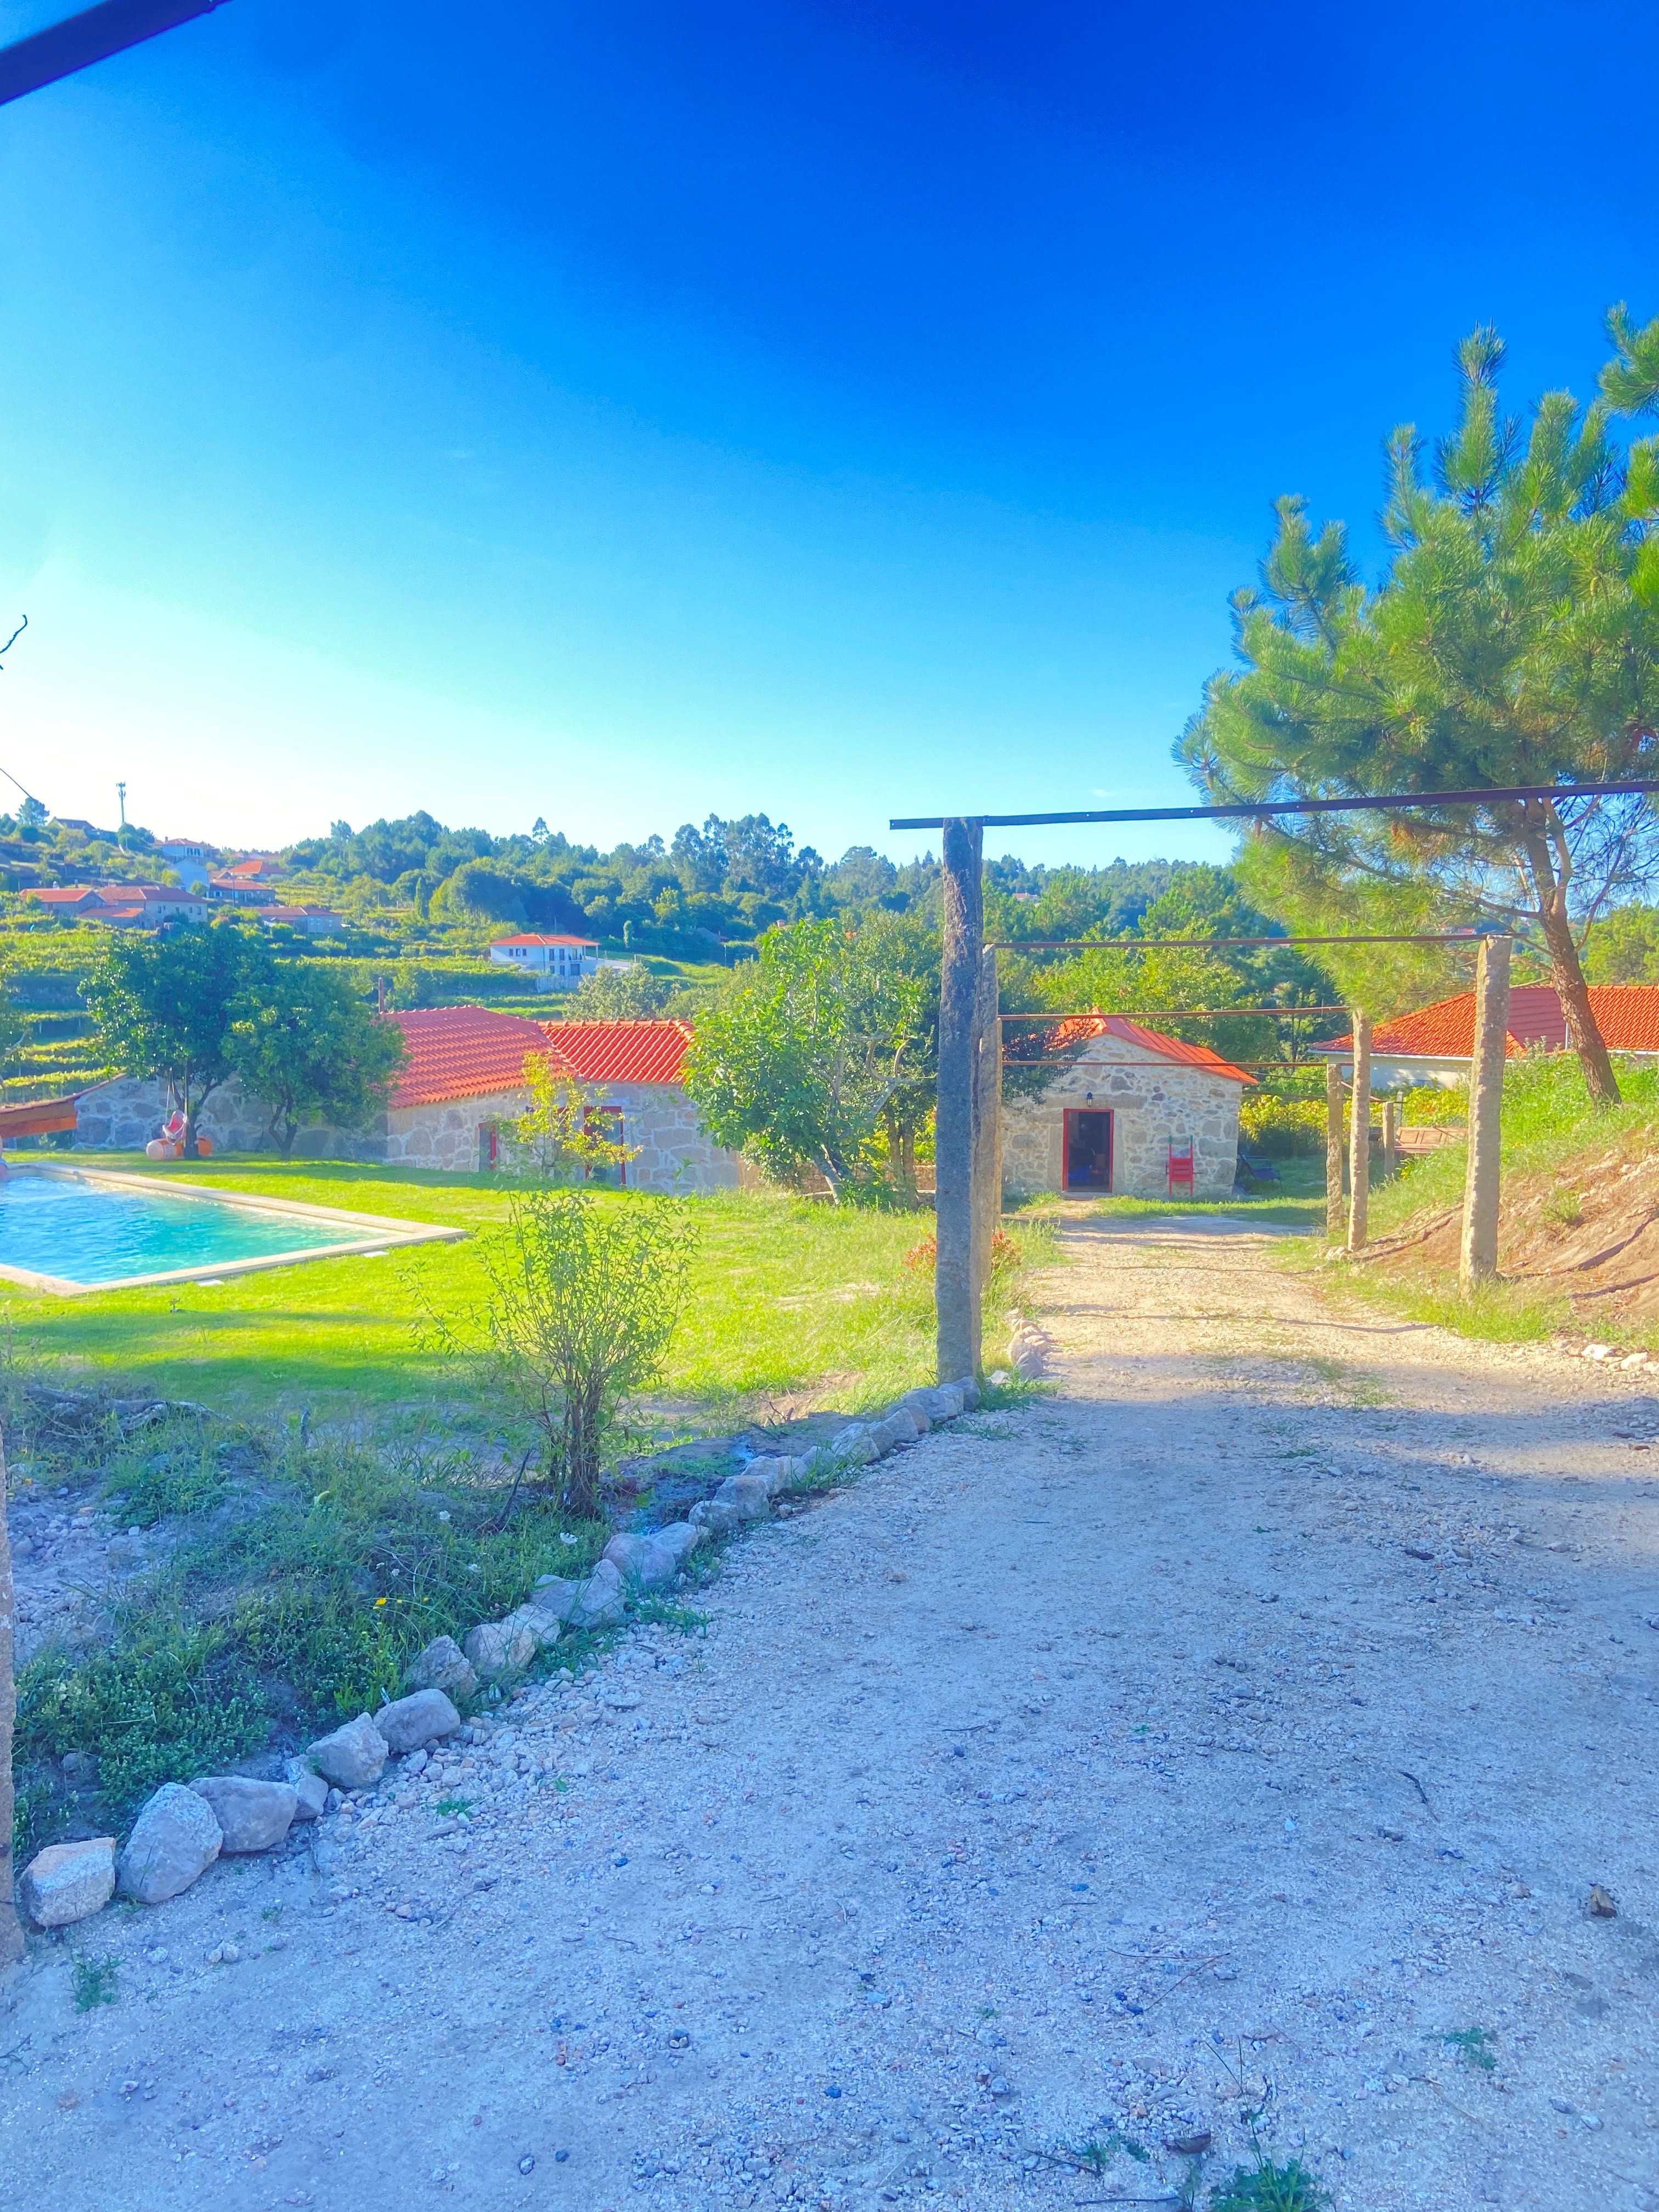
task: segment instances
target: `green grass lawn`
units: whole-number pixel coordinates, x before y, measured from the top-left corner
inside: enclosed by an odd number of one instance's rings
[[[0,1286],[0,1303],[15,1358],[93,1370],[107,1383],[202,1401],[223,1413],[253,1419],[309,1409],[316,1420],[473,1413],[453,1364],[423,1340],[421,1322],[428,1309],[464,1322],[484,1295],[477,1243],[474,1238],[369,1258],[322,1260],[228,1279],[217,1288],[192,1285],[55,1298]],[[685,1205],[699,1231],[690,1291],[665,1377],[665,1401],[703,1425],[791,1395],[814,1391],[851,1410],[886,1401],[932,1376],[933,1323],[931,1275],[905,1267],[905,1254],[932,1230],[930,1216],[884,1214],[772,1196],[725,1194],[685,1200],[607,1194],[605,1204]],[[510,1192],[473,1176],[349,1164],[226,1158],[153,1169],[139,1158],[100,1154],[95,1164],[173,1179],[488,1233],[504,1224]]]
[[[1323,1161],[1291,1158],[1275,1162],[1281,1182],[1248,1194],[1233,1194],[1223,1200],[1198,1200],[1164,1197],[1150,1199],[1115,1195],[1100,1199],[1090,1208],[1092,1215],[1105,1218],[1205,1215],[1234,1217],[1266,1227],[1311,1230],[1322,1225],[1325,1218]]]

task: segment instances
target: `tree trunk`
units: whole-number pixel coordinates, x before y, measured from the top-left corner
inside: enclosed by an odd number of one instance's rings
[[[1523,802],[1527,822],[1523,842],[1534,882],[1539,920],[1551,961],[1553,978],[1560,1001],[1569,1041],[1579,1058],[1592,1099],[1601,1107],[1618,1104],[1621,1097],[1608,1052],[1594,1016],[1577,945],[1572,935],[1566,903],[1572,865],[1564,834],[1551,806]]]
[[[15,1701],[14,1657],[14,1596],[7,1515],[9,1488],[3,1437],[0,1435],[0,1970],[11,1964],[23,1954],[22,1936],[14,1905],[15,1875],[13,1858],[14,1792],[12,1755]]]
[[[1547,914],[1540,917],[1546,944],[1550,953],[1553,977],[1560,1001],[1570,1043],[1580,1060],[1590,1095],[1600,1106],[1620,1104],[1621,1095],[1607,1048],[1595,1018],[1577,949],[1565,917]]]

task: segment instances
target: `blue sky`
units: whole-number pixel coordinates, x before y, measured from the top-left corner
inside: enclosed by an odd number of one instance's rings
[[[1226,593],[1253,576],[1274,495],[1294,489],[1367,532],[1389,424],[1444,425],[1455,339],[1488,318],[1511,340],[1510,400],[1593,383],[1609,301],[1659,313],[1654,225],[1656,19],[1627,5],[1228,9],[1063,4],[495,4],[466,11],[410,0],[234,0],[210,18],[0,112],[0,617],[31,617],[0,681],[0,761],[60,811],[109,817],[118,775],[151,827],[260,844],[417,806],[501,831],[548,823],[603,844],[718,811],[766,811],[831,856],[853,842],[908,854],[888,815],[1186,802],[1168,750],[1228,645]],[[997,838],[1036,859],[1224,854],[1217,832],[1160,828]],[[67,11],[68,0],[0,7],[8,38]]]

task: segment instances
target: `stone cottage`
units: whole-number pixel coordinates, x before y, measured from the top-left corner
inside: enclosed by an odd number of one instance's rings
[[[462,1172],[489,1172],[507,1149],[501,1124],[523,1113],[531,1103],[522,1072],[528,1054],[544,1054],[583,1091],[590,1116],[636,1153],[620,1171],[625,1185],[645,1189],[698,1192],[738,1185],[738,1158],[709,1140],[684,1088],[681,1072],[692,1031],[684,1021],[649,1020],[544,1024],[474,1006],[388,1014],[404,1035],[407,1057],[386,1111],[368,1128],[352,1133],[325,1126],[301,1129],[295,1144],[295,1157],[343,1158]],[[122,1079],[97,1086],[77,1102],[76,1149],[142,1150],[171,1111],[163,1086],[155,1082]],[[233,1080],[213,1092],[198,1124],[217,1152],[253,1152],[264,1144],[265,1111]]]
[[[1030,1040],[1025,1049],[1045,1059],[1076,1054],[1037,1097],[1006,1096],[1002,1114],[1003,1181],[1010,1198],[1049,1192],[1093,1192],[1162,1198],[1168,1192],[1170,1154],[1191,1145],[1193,1197],[1221,1200],[1231,1194],[1236,1176],[1242,1090],[1255,1079],[1206,1048],[1151,1031],[1122,1016],[1067,1018]]]

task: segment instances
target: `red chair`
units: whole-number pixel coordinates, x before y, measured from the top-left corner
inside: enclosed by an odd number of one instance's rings
[[[1167,1194],[1173,1196],[1177,1187],[1184,1188],[1190,1196],[1194,1188],[1194,1165],[1193,1140],[1170,1140],[1167,1160]]]

